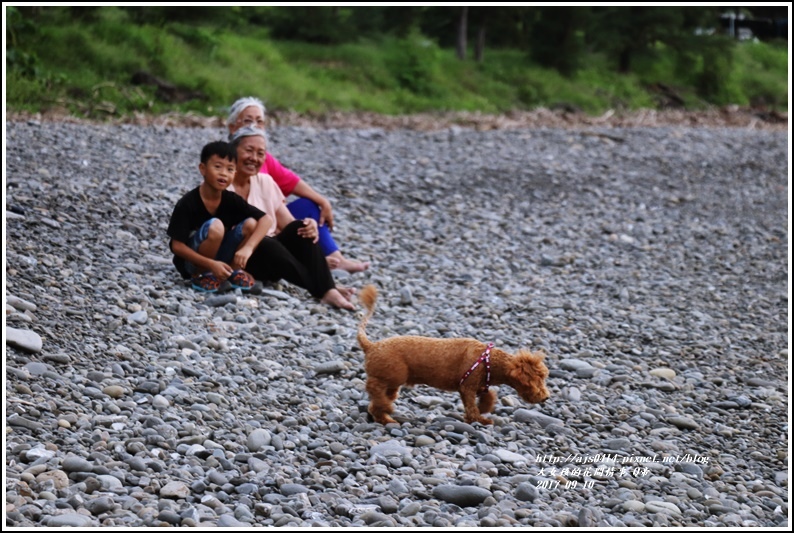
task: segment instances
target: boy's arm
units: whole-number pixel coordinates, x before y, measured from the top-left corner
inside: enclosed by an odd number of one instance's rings
[[[232,268],[224,262],[215,260],[208,257],[204,256],[190,248],[186,243],[172,239],[171,244],[171,248],[174,254],[191,263],[197,267],[202,272],[210,271],[220,280],[224,280],[230,276],[232,272]]]
[[[237,268],[244,269],[250,256],[262,240],[268,233],[274,223],[273,217],[268,214],[264,214],[258,221],[256,226],[253,231],[237,250],[232,261],[233,266]]]

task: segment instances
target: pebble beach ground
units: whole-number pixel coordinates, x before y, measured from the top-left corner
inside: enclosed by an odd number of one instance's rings
[[[337,240],[348,257],[373,263],[364,274],[334,273],[340,283],[354,287],[375,284],[381,297],[367,331],[372,340],[398,334],[473,337],[511,351],[526,348],[546,351],[551,398],[542,405],[529,405],[502,385],[492,427],[465,424],[458,395],[421,386],[403,390],[395,408],[400,424],[382,426],[367,419],[362,354],[355,340],[359,314],[331,309],[288,283],[269,284],[259,293],[201,294],[184,285],[171,265],[165,230],[175,200],[199,183],[198,154],[204,143],[224,138],[222,127],[51,122],[32,119],[6,122],[5,273],[5,526],[221,526],[403,526],[470,527],[575,526],[789,526],[788,136],[781,128],[604,125],[515,127],[485,131],[453,125],[426,131],[372,126],[360,128],[279,125],[270,129],[272,153],[334,201]]]

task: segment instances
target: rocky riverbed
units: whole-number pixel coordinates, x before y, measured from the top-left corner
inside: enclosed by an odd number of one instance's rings
[[[642,127],[515,128],[479,131],[454,125],[432,131],[379,128],[352,129],[279,126],[271,129],[272,152],[334,201],[337,239],[347,257],[373,262],[364,274],[334,273],[341,284],[376,284],[381,297],[367,332],[372,339],[403,333],[442,337],[471,336],[509,350],[542,348],[548,355],[550,400],[531,406],[503,385],[491,427],[463,423],[458,395],[419,386],[402,391],[395,413],[402,424],[383,426],[368,421],[361,351],[354,339],[359,315],[326,307],[295,286],[277,283],[254,295],[235,292],[207,296],[185,286],[171,266],[165,231],[175,200],[199,182],[198,155],[204,143],[225,137],[222,128],[28,121],[6,123],[6,395],[5,468],[6,526],[405,526],[470,527],[549,526],[787,526],[789,449],[788,344],[788,139],[785,131],[680,126]]]

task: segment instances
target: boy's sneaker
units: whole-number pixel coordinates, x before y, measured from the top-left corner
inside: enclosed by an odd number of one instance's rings
[[[212,273],[208,272],[208,273],[194,275],[191,282],[193,288],[201,292],[217,292],[222,282],[215,277]]]
[[[229,276],[228,280],[232,287],[233,288],[238,288],[244,291],[249,291],[253,287],[255,283],[255,279],[248,273],[242,270],[236,270]]]

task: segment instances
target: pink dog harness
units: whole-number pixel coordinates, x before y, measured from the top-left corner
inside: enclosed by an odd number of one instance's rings
[[[487,348],[472,366],[463,376],[460,381],[459,385],[463,385],[464,382],[483,361],[486,373],[485,383],[478,393],[480,395],[484,394],[488,391],[490,380],[490,353],[495,344],[492,343],[488,343]]]

